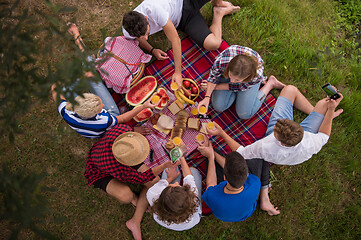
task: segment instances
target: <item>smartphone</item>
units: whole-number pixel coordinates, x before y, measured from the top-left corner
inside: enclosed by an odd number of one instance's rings
[[[322,88],[326,94],[330,97],[330,99],[336,100],[336,99],[340,98],[340,96],[330,83],[328,83],[323,86],[322,87]]]

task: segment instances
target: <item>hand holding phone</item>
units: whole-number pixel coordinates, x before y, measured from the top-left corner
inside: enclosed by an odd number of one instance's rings
[[[330,99],[336,100],[336,99],[340,98],[340,94],[338,94],[335,88],[329,83],[328,83],[322,86],[322,88],[326,94],[330,97]]]

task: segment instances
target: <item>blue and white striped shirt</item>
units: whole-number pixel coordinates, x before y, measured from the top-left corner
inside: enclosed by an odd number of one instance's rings
[[[117,124],[117,118],[112,115],[104,109],[94,117],[89,119],[83,119],[74,112],[65,109],[67,101],[63,100],[60,104],[58,108],[59,113],[68,124],[74,130],[85,137],[90,138],[98,138],[102,136],[105,132],[113,127]]]

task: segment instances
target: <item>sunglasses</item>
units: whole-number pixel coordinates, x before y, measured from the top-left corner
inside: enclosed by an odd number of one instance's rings
[[[207,114],[198,114],[197,118],[198,117],[200,119],[211,119],[211,115]]]

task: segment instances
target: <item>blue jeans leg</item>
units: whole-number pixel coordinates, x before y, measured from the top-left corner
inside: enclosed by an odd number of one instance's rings
[[[228,90],[214,90],[212,94],[212,105],[216,112],[222,112],[226,110],[232,105],[236,98],[236,93]],[[227,79],[222,76],[221,76],[219,80],[220,80],[220,83],[227,83],[231,80]]]
[[[102,101],[104,105],[104,109],[106,110],[113,115],[116,116],[120,115],[119,109],[118,108],[114,100],[108,90],[103,83],[103,82],[100,81],[96,83],[91,81],[89,81],[90,86],[91,84],[92,91],[95,95],[99,96]]]
[[[237,92],[236,109],[238,116],[242,119],[248,119],[250,118],[258,111],[262,104],[265,98],[265,96],[263,92],[259,90],[261,83],[260,81],[259,83],[253,86],[249,89],[245,91],[241,91]]]

